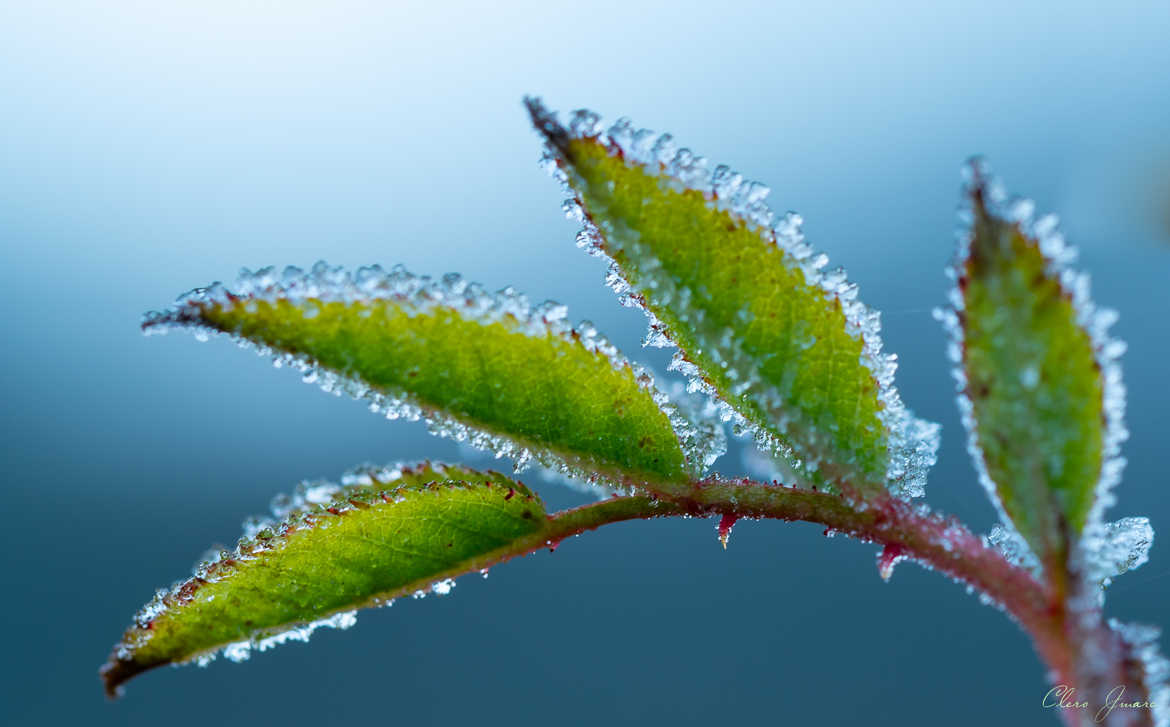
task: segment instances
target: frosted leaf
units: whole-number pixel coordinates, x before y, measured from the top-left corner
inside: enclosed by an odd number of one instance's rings
[[[218,552],[197,567],[194,576],[161,591],[140,611],[101,672],[112,695],[121,683],[141,672],[167,663],[208,662],[217,651],[235,663],[287,641],[306,641],[318,627],[344,629],[354,625],[356,608],[385,606],[395,598],[425,589],[440,595],[450,593],[456,575],[492,564],[482,559],[517,547],[520,554],[534,548],[524,538],[540,538],[548,522],[541,501],[523,485],[494,472],[425,463],[418,465],[364,466],[346,474],[343,486],[323,482],[303,483],[281,506],[281,522],[250,520],[236,548]]]
[[[568,476],[624,486],[650,480],[670,482],[700,476],[724,445],[711,422],[691,421],[671,404],[649,375],[628,360],[586,320],[572,327],[566,306],[548,300],[536,306],[512,287],[493,294],[453,273],[436,280],[415,276],[399,265],[388,272],[376,265],[351,272],[319,262],[306,274],[290,269],[278,278],[270,269],[243,273],[230,289],[218,284],[186,294],[166,311],[147,313],[142,327],[149,334],[180,327],[200,333],[228,333],[242,344],[301,372],[304,380],[336,395],[346,394],[367,401],[371,410],[390,419],[424,420],[431,432],[515,460],[517,472],[533,465],[559,470]],[[274,514],[280,518],[290,503],[274,502]]]
[[[607,281],[624,304],[642,307],[650,322],[645,345],[681,347],[671,367],[691,379],[689,389],[719,401],[719,416],[772,455],[787,458],[802,485],[846,481],[858,488],[885,487],[899,497],[920,496],[938,445],[938,426],[912,417],[893,386],[894,361],[882,352],[879,316],[857,300],[857,289],[839,268],[826,272],[827,258],[804,241],[799,214],[775,215],[767,206],[768,188],[679,146],[670,136],[635,130],[625,118],[604,130],[593,113],[577,112],[572,118],[590,118],[589,133],[564,125],[536,99],[526,99],[534,123],[545,139],[554,177],[566,184],[570,205],[585,226],[577,243],[611,263]],[[776,325],[757,322],[799,320],[806,314],[816,327],[764,345],[760,333]],[[823,361],[825,368],[799,362],[856,350],[854,361]],[[774,301],[797,301],[808,310],[773,310]],[[836,377],[846,382],[826,395],[824,381]],[[761,270],[784,278],[755,285]],[[685,220],[677,231],[661,229],[673,220]],[[708,254],[712,248],[729,251],[723,258]],[[723,304],[734,298],[736,309]]]
[[[1115,501],[1112,492],[1125,463],[1119,452],[1128,434],[1123,421],[1125,396],[1118,359],[1125,345],[1111,338],[1107,329],[1117,320],[1116,312],[1096,307],[1089,297],[1088,277],[1067,267],[1077,256],[1061,235],[1054,215],[1035,218],[1035,205],[1027,200],[1010,200],[982,162],[976,159],[965,168],[964,206],[957,254],[946,274],[954,284],[949,306],[934,313],[949,335],[948,355],[956,365],[953,373],[961,417],[968,434],[968,448],[981,482],[998,511],[1002,526],[1024,538],[1041,559],[1061,559],[1070,551],[1067,530],[1075,537],[1083,532],[1088,544],[1070,553],[1088,563],[1076,568],[1085,573],[1096,573],[1094,549],[1099,544],[1104,512]]]

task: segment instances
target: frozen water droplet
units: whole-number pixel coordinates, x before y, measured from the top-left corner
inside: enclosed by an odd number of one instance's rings
[[[226,659],[235,663],[240,663],[248,660],[251,656],[252,647],[249,641],[242,641],[227,645],[223,650],[223,654]]]
[[[1147,563],[1155,534],[1147,517],[1127,517],[1114,522],[1092,527],[1083,535],[1080,544],[1081,554],[1087,579],[1107,585],[1115,577]]]
[[[315,481],[313,482],[302,482],[297,489],[297,498],[308,504],[329,504],[340,490],[339,485],[324,481]]]
[[[268,518],[258,517],[253,516],[246,519],[243,524],[244,537],[249,538],[254,538],[262,532],[269,531],[276,526],[276,522]]]
[[[282,520],[290,514],[298,505],[289,494],[283,493],[279,493],[272,498],[270,505],[270,510],[273,516],[278,520]]]
[[[1029,365],[1022,369],[1020,373],[1020,381],[1023,386],[1028,389],[1034,389],[1038,386],[1040,379],[1040,373],[1038,368],[1034,365]]]
[[[1152,715],[1153,727],[1170,727],[1170,663],[1160,651],[1161,630],[1157,627],[1140,624],[1125,624],[1111,618],[1108,622],[1109,627],[1120,636],[1128,647],[1133,659],[1140,665],[1144,681],[1148,689]]]
[[[655,327],[650,327],[642,343],[643,347],[663,348],[671,346],[671,341],[663,330]]]
[[[568,308],[566,305],[557,303],[553,301],[545,301],[537,310],[538,315],[546,322],[551,323],[564,320],[568,315]]]
[[[671,134],[662,134],[655,139],[651,152],[652,157],[663,167],[667,167],[673,160],[677,152],[677,147]]]
[[[601,132],[600,116],[595,112],[585,109],[579,109],[572,112],[570,116],[569,129],[574,137],[580,138],[597,137]]]
[[[1041,564],[1022,536],[1012,527],[997,523],[986,537],[987,544],[1000,552],[1009,563],[1029,570],[1035,574],[1039,575],[1041,571]]]

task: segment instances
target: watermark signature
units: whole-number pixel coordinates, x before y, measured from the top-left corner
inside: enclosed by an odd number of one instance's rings
[[[1119,685],[1108,692],[1102,705],[1096,708],[1093,715],[1093,722],[1102,723],[1116,710],[1149,710],[1154,708],[1154,704],[1146,700],[1132,701],[1124,701],[1125,689],[1124,685]],[[1061,684],[1054,687],[1045,695],[1041,705],[1045,708],[1052,708],[1064,710],[1074,709],[1078,710],[1093,711],[1094,707],[1087,701],[1079,700],[1076,695],[1076,688]]]

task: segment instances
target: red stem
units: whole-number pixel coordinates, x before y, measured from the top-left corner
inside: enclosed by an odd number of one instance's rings
[[[1051,685],[1076,687],[1075,699],[1093,705],[1086,709],[1056,709],[1068,725],[1153,725],[1153,712],[1148,709],[1120,709],[1099,715],[1097,705],[1106,705],[1110,691],[1121,685],[1125,688],[1123,701],[1149,700],[1150,692],[1139,669],[1134,669],[1132,650],[1104,622],[1099,608],[1090,594],[1075,594],[1067,601],[1062,589],[1054,589],[1014,564],[955,519],[931,512],[927,507],[887,497],[858,504],[841,496],[741,480],[710,478],[696,483],[686,492],[671,487],[670,499],[694,514],[719,514],[725,517],[751,517],[814,522],[863,541],[881,544],[892,555],[904,556],[974,587],[1006,612],[1031,636],[1037,653],[1048,667]]]

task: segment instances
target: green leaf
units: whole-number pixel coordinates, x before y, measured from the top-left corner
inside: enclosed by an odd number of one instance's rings
[[[449,591],[454,577],[557,543],[566,536],[618,520],[678,514],[677,508],[641,497],[618,498],[547,517],[541,500],[523,485],[498,474],[424,463],[418,467],[358,471],[347,476],[344,487],[320,483],[304,489],[278,509],[282,521],[257,523],[233,550],[199,566],[194,576],[159,594],[141,611],[101,671],[108,692],[113,696],[128,678],[163,664],[210,660],[219,650],[236,662],[289,639],[304,641],[316,626],[349,627],[356,609],[382,605],[402,595]]]
[[[426,418],[433,430],[516,459],[519,468],[532,459],[578,476],[628,485],[684,483],[701,473],[722,450],[721,434],[714,425],[694,426],[669,403],[648,374],[630,364],[586,322],[574,329],[564,321],[565,308],[549,302],[535,309],[509,289],[493,295],[452,275],[437,283],[397,268],[389,274],[376,267],[360,269],[354,276],[319,262],[310,275],[291,268],[279,282],[269,269],[241,276],[233,293],[217,285],[188,294],[167,312],[148,314],[143,327],[150,332],[177,326],[231,334],[307,371],[305,378],[339,394],[342,390],[371,401],[371,408],[391,417]]]
[[[724,413],[769,450],[783,454],[809,484],[830,487],[841,482],[866,494],[889,488],[902,495],[920,495],[937,446],[937,426],[912,418],[893,387],[894,359],[881,353],[878,315],[856,300],[856,289],[841,270],[823,272],[827,259],[804,242],[795,214],[776,223],[763,201],[768,189],[720,166],[710,173],[706,160],[675,146],[671,137],[633,128],[624,118],[603,132],[596,113],[577,111],[567,129],[535,99],[527,100],[534,124],[548,143],[548,167],[574,194],[567,210],[587,225],[578,242],[612,261],[610,282],[626,303],[643,307],[651,320],[650,345],[674,344],[681,350],[674,365],[692,376],[696,386],[725,402]]]
[[[1066,268],[1076,254],[1064,244],[1053,217],[1032,220],[1033,203],[1023,199],[1005,204],[998,186],[988,183],[984,169],[976,163],[970,169],[971,183],[966,193],[970,205],[971,227],[962,244],[953,275],[957,281],[954,310],[943,316],[953,335],[952,357],[960,364],[961,402],[980,476],[1008,525],[1012,524],[1047,569],[1063,569],[1075,541],[1090,522],[1100,524],[1102,511],[1113,501],[1108,491],[1121,475],[1120,445],[1126,436],[1122,419],[1124,394],[1116,361],[1125,347],[1108,336],[1107,329],[1117,316],[1113,311],[1096,309],[1089,299],[1087,278]]]

